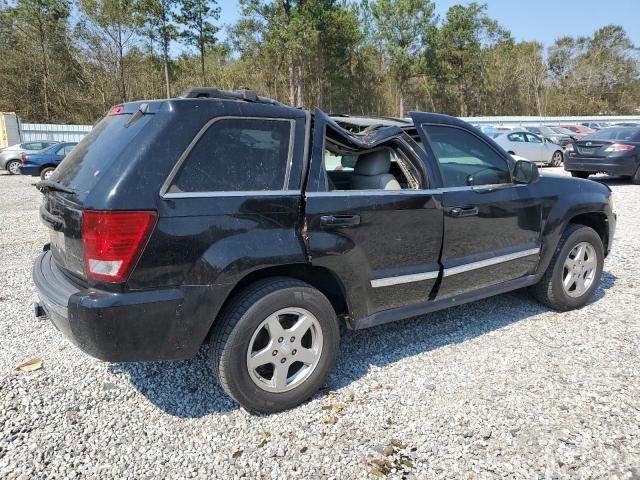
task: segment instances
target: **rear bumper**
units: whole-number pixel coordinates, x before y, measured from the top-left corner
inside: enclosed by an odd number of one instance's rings
[[[19,168],[21,175],[39,176],[40,174],[40,167],[35,165],[21,165]]]
[[[36,315],[44,311],[55,326],[73,343],[89,355],[105,361],[139,361],[168,360],[192,358],[197,352],[209,327],[196,328],[193,318],[186,320],[183,314],[185,300],[181,289],[163,289],[125,293],[112,293],[79,286],[70,280],[54,263],[51,253],[47,251],[40,255],[35,262],[33,270],[33,279],[38,291],[39,303],[35,307]]]
[[[564,167],[566,171],[574,171],[594,173],[602,172],[610,175],[621,176],[629,176],[634,175],[638,168],[639,164],[638,159],[634,156],[627,156],[599,158],[576,157],[565,155],[565,160]]]

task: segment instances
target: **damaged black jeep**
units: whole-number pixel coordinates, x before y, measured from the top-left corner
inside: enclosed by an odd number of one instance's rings
[[[562,311],[585,306],[597,289],[616,226],[608,187],[586,180],[539,175],[535,164],[513,160],[502,148],[468,124],[450,116],[414,112],[409,119],[334,116],[289,107],[246,91],[232,92],[197,88],[176,99],[122,104],[113,108],[62,163],[51,178],[38,184],[45,197],[39,214],[50,232],[50,242],[36,261],[33,274],[39,295],[36,315],[45,315],[75,344],[90,355],[110,362],[191,359],[204,344],[210,344],[211,363],[225,391],[249,410],[272,412],[290,408],[309,398],[325,382],[337,356],[341,321],[353,329],[375,326],[526,287],[544,304]]]

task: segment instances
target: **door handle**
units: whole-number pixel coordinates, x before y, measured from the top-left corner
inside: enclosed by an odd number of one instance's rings
[[[320,225],[323,227],[348,227],[360,225],[361,221],[360,215],[355,214],[353,215],[325,215],[321,216],[320,221]]]
[[[479,208],[476,206],[459,206],[450,208],[448,212],[450,216],[458,218],[462,217],[477,216],[479,213]]]

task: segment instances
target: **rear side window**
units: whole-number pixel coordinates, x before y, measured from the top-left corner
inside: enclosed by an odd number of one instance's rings
[[[285,189],[285,182],[290,161],[290,139],[292,128],[291,121],[285,120],[223,118],[212,122],[188,153],[172,182],[168,193],[193,192],[260,191],[275,191]]]

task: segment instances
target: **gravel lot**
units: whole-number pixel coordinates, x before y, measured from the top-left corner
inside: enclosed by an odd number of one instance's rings
[[[285,413],[268,416],[250,416],[225,397],[212,378],[203,357],[187,362],[144,364],[106,364],[90,358],[71,345],[46,321],[33,319],[31,266],[47,237],[37,217],[39,198],[32,178],[11,176],[0,173],[0,339],[0,478],[302,478],[366,478],[373,475],[403,478],[640,478],[640,316],[639,187],[611,179],[619,220],[614,244],[596,300],[581,311],[560,314],[541,307],[522,291],[383,327],[344,334],[338,364],[325,390],[305,405]],[[42,369],[31,372],[16,371],[16,365],[33,355],[42,359]]]

